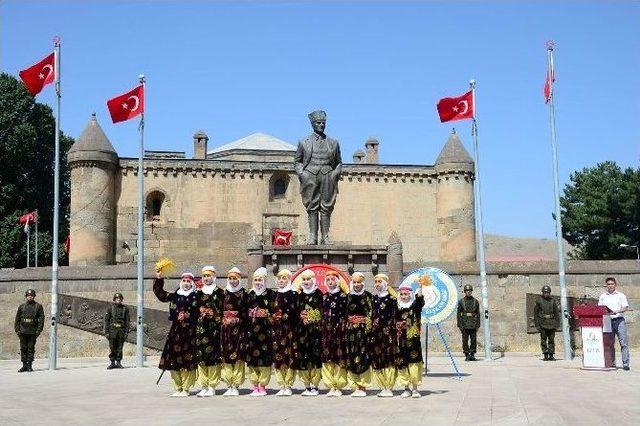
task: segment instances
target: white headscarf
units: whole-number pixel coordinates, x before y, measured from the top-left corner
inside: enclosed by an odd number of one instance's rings
[[[354,272],[352,276],[352,279],[349,285],[350,294],[356,295],[360,295],[364,294],[365,290],[364,280],[364,276],[362,273],[358,272]],[[363,286],[361,290],[359,291],[355,291],[354,288],[354,280],[356,277],[360,278],[362,280]]]
[[[281,293],[285,293],[293,290],[291,281],[290,276],[291,278],[291,272],[287,269],[283,269],[278,272],[277,277],[278,278],[285,276],[287,277],[287,283],[284,287],[280,288],[276,284],[277,292]]]
[[[252,291],[259,296],[263,294],[266,290],[266,282],[265,280],[267,275],[267,271],[265,267],[260,267],[254,272],[253,276],[252,287],[251,291]],[[256,284],[258,282],[261,284],[256,285]],[[259,281],[255,282],[257,278]]]
[[[237,286],[235,287],[231,286],[229,282],[229,278],[227,278],[227,284],[225,288],[228,292],[234,293],[238,291],[243,288],[242,283],[240,277],[241,277],[241,273],[239,269],[237,267],[233,267],[233,268],[229,270],[227,275],[233,274],[237,274],[239,278],[238,280],[239,282]]]
[[[327,283],[327,279],[331,276],[327,275],[325,278],[324,282],[327,287],[328,291],[330,294],[334,294],[339,292],[341,291],[340,282],[340,278],[336,276],[337,282],[337,284],[335,288],[333,289],[329,288],[328,284]]]
[[[211,295],[216,289],[216,272],[215,267],[211,266],[206,266],[202,268],[202,273],[209,272],[213,273],[212,282],[211,284],[206,284],[203,276],[202,280],[202,286],[200,289],[204,294]]]
[[[402,309],[411,307],[415,300],[415,293],[412,288],[410,284],[406,283],[404,283],[399,286],[398,291],[398,297],[397,299],[398,307]],[[409,290],[410,292],[410,300],[407,302],[402,302],[399,294],[401,290]]]
[[[374,280],[381,279],[382,281],[382,290],[378,290],[376,289],[376,285],[374,282],[373,293],[379,297],[384,297],[388,295],[389,294],[387,290],[388,286],[388,282],[389,278],[386,274],[379,274],[374,277]]]
[[[312,270],[307,270],[302,273],[301,276],[303,279],[306,278],[311,278],[312,285],[308,290],[301,282],[300,286],[305,294],[311,294],[316,291],[317,287],[317,285],[315,275]]]
[[[195,287],[194,278],[193,274],[189,272],[186,272],[182,274],[180,283],[179,284],[179,289],[175,292],[179,295],[184,296],[188,296],[195,291]],[[183,281],[185,280],[190,281],[191,285],[190,289],[187,290],[183,288]]]

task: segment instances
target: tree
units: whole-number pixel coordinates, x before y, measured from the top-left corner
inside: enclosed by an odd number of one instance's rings
[[[0,267],[24,267],[26,263],[26,236],[18,222],[18,217],[27,212],[37,209],[39,214],[39,265],[50,265],[52,258],[53,201],[54,193],[54,145],[55,123],[52,111],[49,106],[36,102],[34,96],[30,95],[22,83],[12,76],[1,72],[0,77],[0,158],[2,162],[0,169]],[[66,260],[62,246],[68,232],[69,226],[67,214],[70,202],[70,176],[67,164],[67,153],[74,141],[60,132],[60,244],[61,264]]]
[[[619,246],[622,244],[638,245],[640,238],[640,169],[627,168],[623,171],[615,162],[607,161],[571,174],[570,181],[564,188],[564,196],[561,197],[563,236],[571,244],[577,247],[572,257],[583,259],[606,260],[629,258],[635,258],[636,252]]]

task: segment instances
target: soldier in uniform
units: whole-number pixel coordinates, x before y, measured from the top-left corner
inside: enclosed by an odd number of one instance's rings
[[[321,244],[329,244],[328,236],[330,225],[330,217],[336,201],[338,190],[338,182],[342,168],[342,164],[340,148],[338,141],[327,136],[324,131],[326,124],[326,113],[322,111],[314,111],[308,115],[313,128],[313,133],[305,139],[299,142],[294,162],[295,170],[300,182],[300,191],[303,204],[308,214],[310,236],[309,244],[316,245],[318,237],[318,223],[320,226]]]
[[[33,372],[32,365],[35,353],[35,344],[38,337],[43,330],[44,322],[44,311],[42,305],[35,301],[36,292],[32,288],[25,292],[26,302],[20,305],[17,311],[14,325],[16,334],[19,335],[22,366],[17,372]]]
[[[462,334],[462,344],[465,357],[465,361],[476,361],[475,355],[477,348],[477,331],[480,326],[480,310],[478,300],[472,296],[473,288],[471,285],[465,285],[463,289],[465,296],[459,300],[457,308],[457,325]]]
[[[536,302],[534,309],[534,320],[535,326],[540,334],[541,342],[541,347],[544,357],[544,361],[554,361],[555,344],[554,343],[555,334],[559,321],[559,309],[556,302],[552,299],[550,286],[546,285],[542,287],[542,295]]]
[[[111,362],[107,369],[122,368],[121,362],[123,354],[122,350],[130,329],[130,317],[129,308],[123,304],[123,295],[120,293],[115,293],[113,297],[113,302],[105,314],[104,319],[104,333],[109,342],[110,351],[109,358]]]

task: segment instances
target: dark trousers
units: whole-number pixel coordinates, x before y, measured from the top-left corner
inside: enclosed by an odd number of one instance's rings
[[[541,349],[543,354],[555,354],[555,341],[554,343],[556,329],[550,329],[540,328]]]
[[[21,361],[24,363],[33,362],[35,354],[35,346],[37,338],[37,335],[33,334],[19,334],[20,342]]]
[[[463,352],[467,355],[475,355],[477,348],[477,329],[462,329],[462,338]]]
[[[124,343],[126,338],[123,330],[114,330],[116,331],[111,331],[108,339],[109,343],[110,350],[109,359],[112,361],[121,361],[123,356],[122,351]]]

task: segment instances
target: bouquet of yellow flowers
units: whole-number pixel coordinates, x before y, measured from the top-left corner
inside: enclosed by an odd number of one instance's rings
[[[408,339],[418,336],[419,332],[419,328],[417,325],[413,325],[407,328],[407,330],[406,335]]]
[[[307,312],[307,321],[308,323],[312,323],[317,322],[321,320],[321,314],[319,310],[317,309],[309,309],[305,312]]]
[[[163,258],[156,262],[155,267],[156,271],[161,273],[166,276],[170,274],[175,273],[176,269],[176,266],[174,262],[169,259],[165,258]]]

